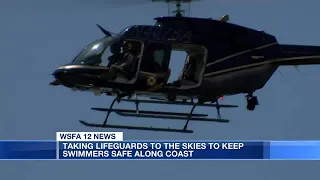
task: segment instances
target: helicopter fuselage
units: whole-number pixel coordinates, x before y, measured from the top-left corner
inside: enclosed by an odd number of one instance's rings
[[[196,97],[204,99],[211,100],[224,95],[233,95],[241,93],[252,93],[257,90],[262,88],[268,81],[272,75],[280,65],[287,65],[278,59],[281,59],[295,56],[294,51],[301,51],[300,46],[279,45],[275,37],[264,32],[225,22],[210,19],[179,17],[158,17],[156,25],[139,25],[131,26],[121,33],[120,39],[125,40],[127,39],[140,41],[143,45],[142,60],[138,63],[137,73],[133,80],[125,83],[121,82],[112,82],[100,77],[110,68],[101,66],[94,66],[91,64],[71,63],[61,67],[54,72],[54,76],[58,79],[61,84],[67,87],[87,91],[94,91],[111,92],[113,89],[121,92],[147,94],[147,95],[154,94],[169,96],[179,96]],[[161,62],[166,69],[160,72],[143,69],[145,52],[148,52],[148,47],[153,48],[152,43],[160,43],[163,48],[171,52],[172,47],[185,46],[189,48],[188,51],[194,50],[192,45],[203,47],[203,53],[204,58],[202,70],[199,70],[199,82],[191,86],[179,87],[158,83],[167,81],[167,74],[169,62]],[[320,55],[320,52],[315,53],[316,49],[311,54],[305,53],[308,57],[318,55]],[[168,61],[172,61],[169,54]]]

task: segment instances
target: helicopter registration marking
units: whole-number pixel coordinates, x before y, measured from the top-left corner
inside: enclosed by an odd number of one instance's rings
[[[142,38],[146,38],[154,40],[165,41],[175,41],[187,43],[191,43],[192,41],[192,31],[185,31],[169,28],[165,28],[157,26],[135,26],[133,27],[128,29],[125,35],[125,36]]]

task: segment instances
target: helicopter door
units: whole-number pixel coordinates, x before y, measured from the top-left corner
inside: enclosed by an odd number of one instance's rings
[[[171,48],[170,44],[168,44],[157,42],[149,42],[145,47],[143,54],[142,59],[140,70],[141,79],[147,87],[152,87],[156,85],[158,85],[162,86],[166,84],[170,76],[170,69],[168,68],[171,54]]]

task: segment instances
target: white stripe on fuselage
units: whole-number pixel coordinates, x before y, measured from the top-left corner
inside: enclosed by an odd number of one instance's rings
[[[276,41],[275,43],[271,43],[266,45],[251,49],[250,49],[236,53],[225,57],[217,60],[211,63],[209,63],[205,66],[208,67],[214,64],[230,59],[234,57],[238,56],[251,52],[255,50],[262,49],[278,44]]]
[[[241,66],[234,67],[210,73],[208,73],[204,75],[206,77],[210,76],[224,73],[232,71],[244,69],[249,68],[266,64],[269,64],[277,62],[288,61],[303,59],[315,59],[320,58],[320,56],[301,56],[303,57],[299,57],[283,58],[277,59],[264,61],[262,62],[257,63],[253,63]]]

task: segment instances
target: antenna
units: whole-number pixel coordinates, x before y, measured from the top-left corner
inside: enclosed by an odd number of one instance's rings
[[[176,14],[174,15],[177,17],[183,17],[185,13],[185,10],[181,8],[182,4],[181,6],[182,3],[187,3],[189,7],[189,13],[190,11],[190,3],[196,1],[201,1],[199,0],[152,0],[152,2],[166,2],[168,5],[168,11],[169,11],[168,13],[170,14],[170,3],[175,3],[176,10],[172,11],[171,12]]]

